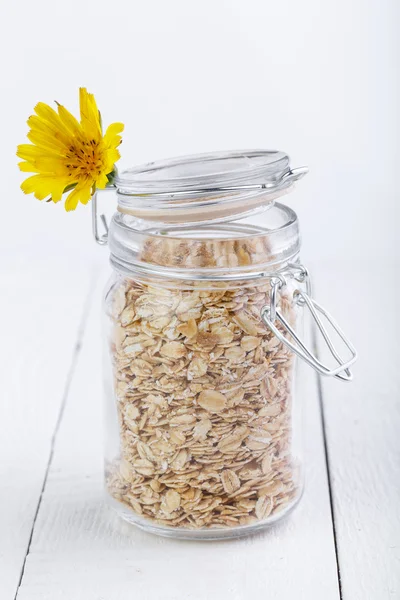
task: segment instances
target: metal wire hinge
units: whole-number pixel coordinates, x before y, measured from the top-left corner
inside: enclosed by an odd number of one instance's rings
[[[293,264],[289,266],[294,270],[294,278],[299,282],[306,284],[306,291],[299,289],[294,290],[293,299],[295,304],[308,308],[314,321],[322,335],[331,354],[337,363],[337,367],[331,368],[323,364],[319,360],[303,342],[277,308],[279,291],[286,285],[286,279],[279,275],[271,281],[271,294],[270,305],[265,305],[261,310],[261,316],[264,322],[280,341],[319,373],[326,376],[331,376],[344,381],[350,381],[353,377],[349,367],[357,360],[357,353],[354,347],[329,313],[311,297],[311,284],[307,270],[301,265]],[[350,353],[350,358],[344,361],[339,354],[319,315],[324,315],[326,320],[341,339]],[[281,324],[282,328],[288,332],[294,342],[290,341],[277,326],[277,321]]]
[[[92,207],[92,231],[96,242],[100,245],[106,245],[108,242],[108,232],[109,230],[106,218],[104,214],[100,214],[100,219],[102,223],[105,230],[104,234],[100,235],[98,229],[97,201],[97,192],[95,192],[92,197],[91,201]]]

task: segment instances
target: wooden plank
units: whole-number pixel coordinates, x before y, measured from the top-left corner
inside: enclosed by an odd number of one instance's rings
[[[20,261],[16,255],[0,279],[1,295],[0,327],[2,340],[1,348],[2,394],[0,405],[0,477],[1,481],[0,504],[0,598],[7,600],[14,598],[23,567],[51,450],[53,433],[60,413],[77,342],[78,331],[89,286],[88,267],[78,266],[73,269],[66,259],[46,257],[42,260],[33,260],[29,267],[24,259]]]
[[[339,599],[336,562],[320,415],[314,375],[308,372],[304,399],[306,406],[306,435],[307,489],[300,505],[290,518],[266,532],[246,539],[214,543],[176,541],[147,534],[123,522],[102,504],[102,406],[100,318],[99,297],[96,310],[91,311],[83,342],[82,352],[70,389],[68,401],[56,444],[54,456],[39,512],[18,600],[125,600],[133,597],[142,600],[205,600],[243,600],[257,598],[278,598],[282,600]]]
[[[400,416],[399,390],[400,382],[399,320],[398,303],[394,279],[399,266],[394,265],[384,268],[380,265],[367,269],[361,265],[350,268],[346,264],[341,268],[329,266],[317,269],[318,299],[331,311],[359,351],[359,359],[354,368],[354,380],[351,384],[322,379],[323,401],[334,507],[335,525],[343,599],[349,600],[393,600],[400,597],[400,511],[400,448],[399,444]]]

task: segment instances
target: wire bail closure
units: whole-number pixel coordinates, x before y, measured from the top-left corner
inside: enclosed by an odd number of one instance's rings
[[[261,310],[262,320],[280,341],[321,375],[334,377],[343,381],[351,381],[353,376],[349,368],[357,359],[357,352],[331,315],[311,297],[311,283],[307,269],[300,264],[289,264],[290,268],[295,271],[294,277],[296,281],[306,284],[306,292],[296,288],[293,295],[294,302],[298,305],[308,308],[332,355],[338,364],[338,367],[331,368],[321,363],[315,355],[305,345],[277,308],[278,298],[278,293],[286,284],[285,278],[278,275],[271,280],[271,296],[270,305],[265,305]],[[318,314],[322,314],[345,344],[351,355],[347,361],[342,360]],[[276,319],[293,339],[294,343],[289,340],[276,326]]]
[[[98,229],[97,199],[97,190],[93,195],[91,200],[92,210],[92,230],[93,236],[96,242],[100,245],[108,245],[108,233],[109,229],[107,221],[105,215],[103,214],[100,215],[100,219],[102,223],[105,230],[104,234],[100,235]]]
[[[353,377],[349,367],[357,360],[357,353],[354,347],[328,312],[311,297],[311,282],[308,271],[304,266],[297,263],[288,263],[290,273],[298,283],[305,283],[306,291],[297,288],[293,295],[294,302],[300,306],[308,308],[332,355],[338,364],[336,368],[331,368],[321,363],[318,359],[305,345],[277,308],[279,292],[287,283],[285,275],[276,272],[271,278],[271,285],[270,304],[261,308],[261,319],[280,341],[319,373],[325,376],[331,376],[344,381],[351,381]],[[96,242],[102,246],[108,244],[108,233],[109,229],[105,215],[101,214],[100,219],[106,232],[100,235],[98,225],[97,198],[97,191],[92,198],[92,231]],[[351,354],[350,359],[346,361],[342,360],[322,322],[318,313],[324,316],[341,339]],[[276,326],[276,319],[293,339],[295,343],[291,342]],[[303,172],[296,174],[302,176]]]

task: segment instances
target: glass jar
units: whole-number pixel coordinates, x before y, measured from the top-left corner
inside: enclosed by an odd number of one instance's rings
[[[349,380],[349,366],[356,356],[344,363],[334,348],[317,312],[327,313],[309,297],[308,275],[299,258],[300,242],[297,214],[274,199],[286,192],[305,170],[291,171],[288,156],[278,152],[253,151],[201,155],[151,164],[124,172],[117,178],[118,209],[111,222],[108,239],[114,272],[105,297],[105,395],[107,420],[105,478],[108,501],[124,519],[146,530],[166,536],[209,539],[236,537],[268,526],[288,514],[300,499],[304,485],[301,449],[301,406],[299,356],[322,373]],[[338,363],[330,370],[318,361],[300,339],[303,310],[308,306]],[[94,213],[95,235],[99,238]]]

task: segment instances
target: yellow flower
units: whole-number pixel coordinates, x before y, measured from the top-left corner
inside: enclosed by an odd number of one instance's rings
[[[93,94],[89,94],[85,88],[80,88],[80,124],[66,108],[57,103],[57,112],[45,103],[38,103],[34,109],[36,114],[27,119],[30,130],[27,136],[31,143],[18,146],[16,155],[24,160],[19,165],[21,171],[36,174],[29,177],[22,183],[21,188],[25,193],[33,193],[36,198],[40,200],[47,198],[55,203],[60,201],[64,192],[71,190],[64,205],[67,211],[75,210],[78,202],[87,204],[96,188],[104,189],[111,180],[115,163],[121,157],[117,148],[121,142],[120,134],[124,128],[124,124],[116,123],[109,126],[103,137],[100,115]]]

